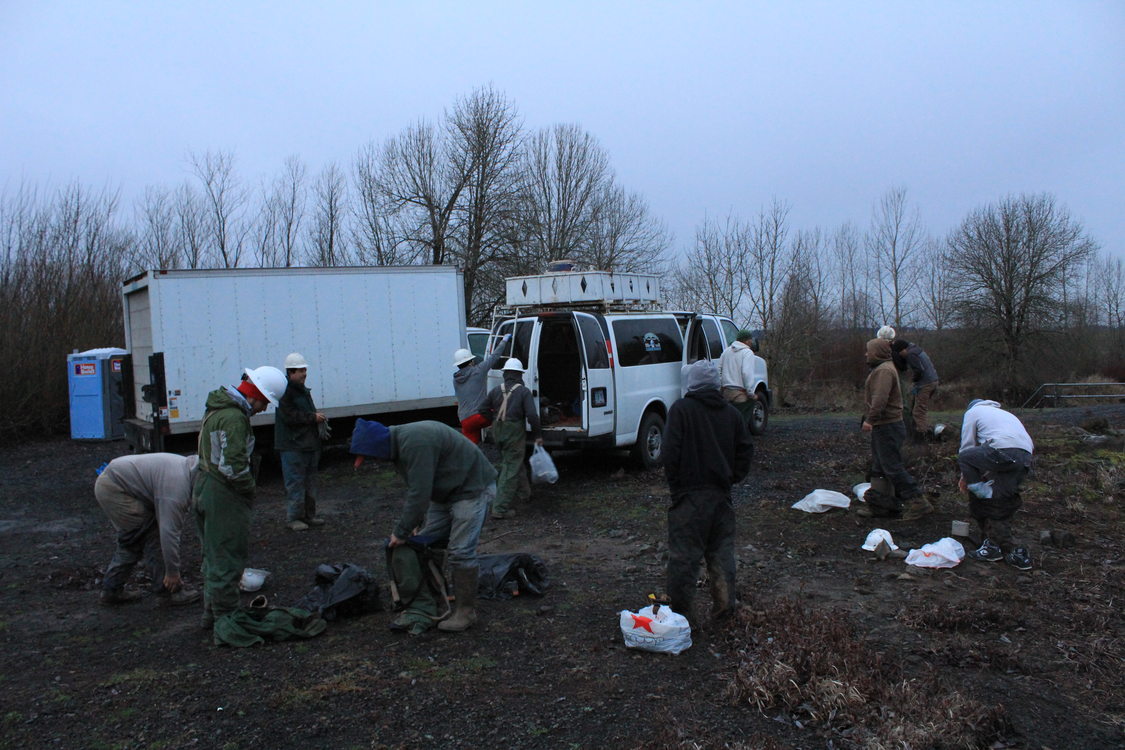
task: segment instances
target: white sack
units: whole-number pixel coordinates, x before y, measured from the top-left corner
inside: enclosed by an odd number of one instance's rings
[[[559,477],[556,467],[548,452],[540,445],[536,445],[529,460],[531,478],[531,482],[537,484],[553,484],[557,482]]]
[[[620,611],[620,626],[626,647],[656,652],[678,654],[692,646],[691,629],[686,617],[675,612],[667,605],[658,605],[657,613],[653,614],[653,606],[644,607],[635,613],[626,610]]]
[[[832,508],[849,508],[851,500],[845,495],[834,491],[822,489],[816,489],[801,500],[791,506],[792,508],[812,513],[826,512]]]
[[[865,550],[874,552],[880,541],[885,541],[889,546],[892,551],[899,548],[893,541],[892,536],[889,531],[882,529],[873,529],[867,536],[865,542],[861,548]]]
[[[933,543],[925,544],[922,548],[911,550],[905,560],[906,564],[920,567],[937,568],[951,568],[959,564],[965,558],[965,550],[959,542],[948,536]]]

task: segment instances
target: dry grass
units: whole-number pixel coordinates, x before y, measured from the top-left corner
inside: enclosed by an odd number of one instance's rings
[[[936,674],[924,671],[908,672],[893,652],[877,652],[860,638],[847,615],[839,611],[812,610],[791,599],[779,599],[764,607],[765,612],[742,614],[730,633],[729,647],[737,653],[735,669],[727,684],[727,696],[736,703],[751,705],[764,714],[782,711],[797,725],[810,724],[832,734],[848,746],[881,750],[885,748],[972,748],[986,746],[1009,735],[1010,727],[1002,707],[983,704],[949,686]]]

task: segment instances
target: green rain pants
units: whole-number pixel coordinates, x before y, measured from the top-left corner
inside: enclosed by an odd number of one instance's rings
[[[202,549],[202,569],[205,608],[211,611],[216,619],[239,608],[240,602],[239,583],[248,558],[248,544],[251,509],[248,499],[228,487],[225,483],[202,471],[196,483],[194,511]]]
[[[531,492],[525,460],[526,434],[523,419],[520,420],[497,420],[491,428],[500,453],[499,477],[497,481],[497,493],[493,508],[494,512],[507,512],[514,502],[530,499]]]

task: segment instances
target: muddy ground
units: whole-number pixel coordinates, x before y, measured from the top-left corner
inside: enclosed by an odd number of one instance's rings
[[[414,638],[387,631],[387,612],[333,623],[318,638],[243,649],[217,648],[198,626],[199,609],[160,609],[151,598],[119,609],[98,606],[97,583],[112,550],[112,532],[91,494],[95,467],[124,451],[124,445],[56,441],[0,450],[0,746],[61,748],[708,747],[774,748],[923,747],[1103,748],[1125,745],[1122,620],[1125,468],[1118,431],[1125,431],[1125,406],[1031,412],[1026,419],[1037,444],[1037,467],[1015,527],[1033,554],[1034,571],[968,561],[951,570],[924,570],[859,550],[873,524],[843,510],[812,516],[788,507],[815,487],[846,491],[861,478],[867,448],[854,415],[776,415],[757,448],[752,476],[736,490],[740,588],[748,609],[737,620],[696,633],[694,648],[677,657],[626,650],[618,630],[617,611],[644,606],[647,593],[662,589],[667,489],[659,473],[639,471],[622,458],[559,454],[560,484],[540,489],[515,520],[487,522],[482,552],[527,551],[545,560],[554,583],[546,597],[482,603],[479,625],[464,635],[428,634]],[[386,580],[380,545],[399,507],[402,486],[390,470],[369,465],[356,472],[342,451],[323,461],[321,506],[328,526],[299,533],[285,530],[281,477],[265,472],[252,524],[251,565],[274,573],[264,590],[275,604],[292,604],[309,589],[317,563],[356,562]],[[937,512],[919,521],[882,523],[906,549],[949,535],[950,521],[968,516],[956,492],[955,441],[912,449],[910,463],[933,497]],[[184,546],[189,582],[198,583],[199,543],[189,530]],[[1043,530],[1071,533],[1061,546],[1039,541]]]

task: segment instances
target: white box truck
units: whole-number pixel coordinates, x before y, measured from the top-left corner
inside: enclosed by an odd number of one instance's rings
[[[151,270],[123,282],[123,309],[127,348],[130,354],[126,375],[126,438],[136,451],[162,451],[169,436],[196,434],[203,418],[206,394],[221,385],[237,385],[244,368],[271,365],[282,368],[285,355],[297,350],[310,362],[309,381],[317,407],[331,419],[377,415],[393,422],[409,417],[442,418],[448,410],[449,420],[455,422],[451,352],[466,345],[463,283],[461,271],[449,266],[188,270]],[[274,423],[273,408],[251,419],[256,428]]]

